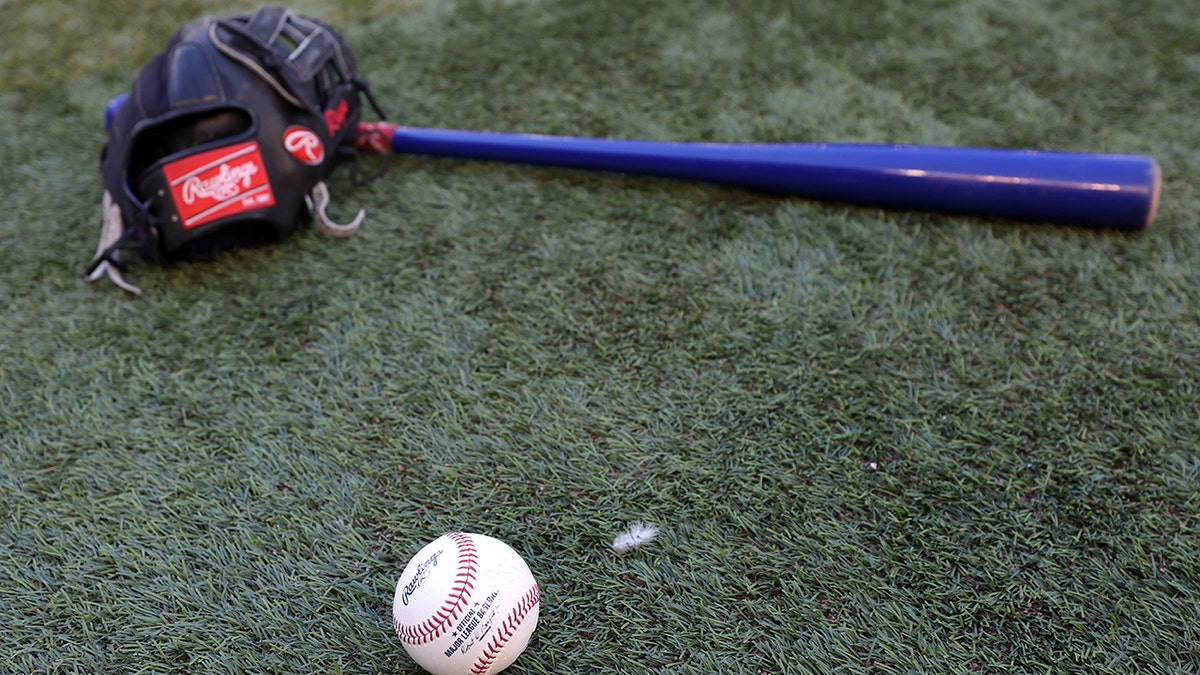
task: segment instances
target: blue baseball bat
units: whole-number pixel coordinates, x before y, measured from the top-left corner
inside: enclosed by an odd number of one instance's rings
[[[866,144],[725,144],[603,139],[409,127],[377,122],[361,124],[355,145],[364,151],[453,157],[616,172],[708,182],[763,192],[885,208],[980,216],[1123,230],[1141,230],[1152,224],[1161,191],[1161,170],[1154,158],[1137,155],[1091,154],[1047,151]]]

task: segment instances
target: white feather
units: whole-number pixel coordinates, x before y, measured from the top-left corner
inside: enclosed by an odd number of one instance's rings
[[[613,541],[613,549],[619,553],[625,553],[653,540],[659,533],[659,528],[653,525],[649,525],[638,522],[630,524],[627,530],[619,534]]]

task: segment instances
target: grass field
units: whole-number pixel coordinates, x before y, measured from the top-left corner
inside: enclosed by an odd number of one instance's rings
[[[365,189],[334,180],[335,216],[369,210],[360,235],[336,241],[311,230],[275,246],[163,269],[135,263],[127,277],[147,290],[140,299],[81,278],[98,237],[103,107],[186,20],[253,7],[226,2],[0,1],[0,298],[0,673],[419,673],[389,629],[392,591],[405,562],[430,538],[457,528],[505,539],[527,558],[544,591],[540,627],[513,673],[1200,673],[1200,265],[1200,15],[1179,1],[765,0],[367,0],[293,5],[340,27],[390,117],[413,125],[670,140],[896,142],[1151,154],[1163,165],[1163,199],[1155,228],[1135,235],[824,204],[667,180],[409,157]],[[660,525],[660,539],[620,556],[610,543],[630,521]]]

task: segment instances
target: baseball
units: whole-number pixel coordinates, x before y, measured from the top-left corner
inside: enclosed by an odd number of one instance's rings
[[[538,621],[540,589],[527,565],[517,552],[500,540],[480,534],[453,532],[444,535],[426,545],[407,564],[397,584],[393,604],[393,628],[408,653],[416,662],[433,675],[488,675],[500,672],[510,665],[525,649]]]

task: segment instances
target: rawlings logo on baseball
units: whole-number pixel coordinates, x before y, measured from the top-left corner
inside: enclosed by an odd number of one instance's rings
[[[416,568],[412,579],[405,585],[401,600],[402,604],[407,606],[412,593],[416,591],[428,578],[429,574],[429,568],[437,566],[438,559],[445,551],[438,550]]]
[[[199,153],[166,164],[163,168],[183,228],[195,228],[214,220],[272,206],[275,202],[258,143],[246,142]]]
[[[442,536],[427,545],[410,560],[397,583],[393,606],[393,628],[411,657],[433,675],[489,675],[500,672],[513,662],[526,647],[537,623],[540,603],[540,589],[524,560],[504,542],[484,535],[454,532]]]
[[[285,130],[283,142],[286,150],[299,161],[310,166],[320,166],[324,160],[325,156],[323,143],[316,133],[304,127],[294,125]]]

